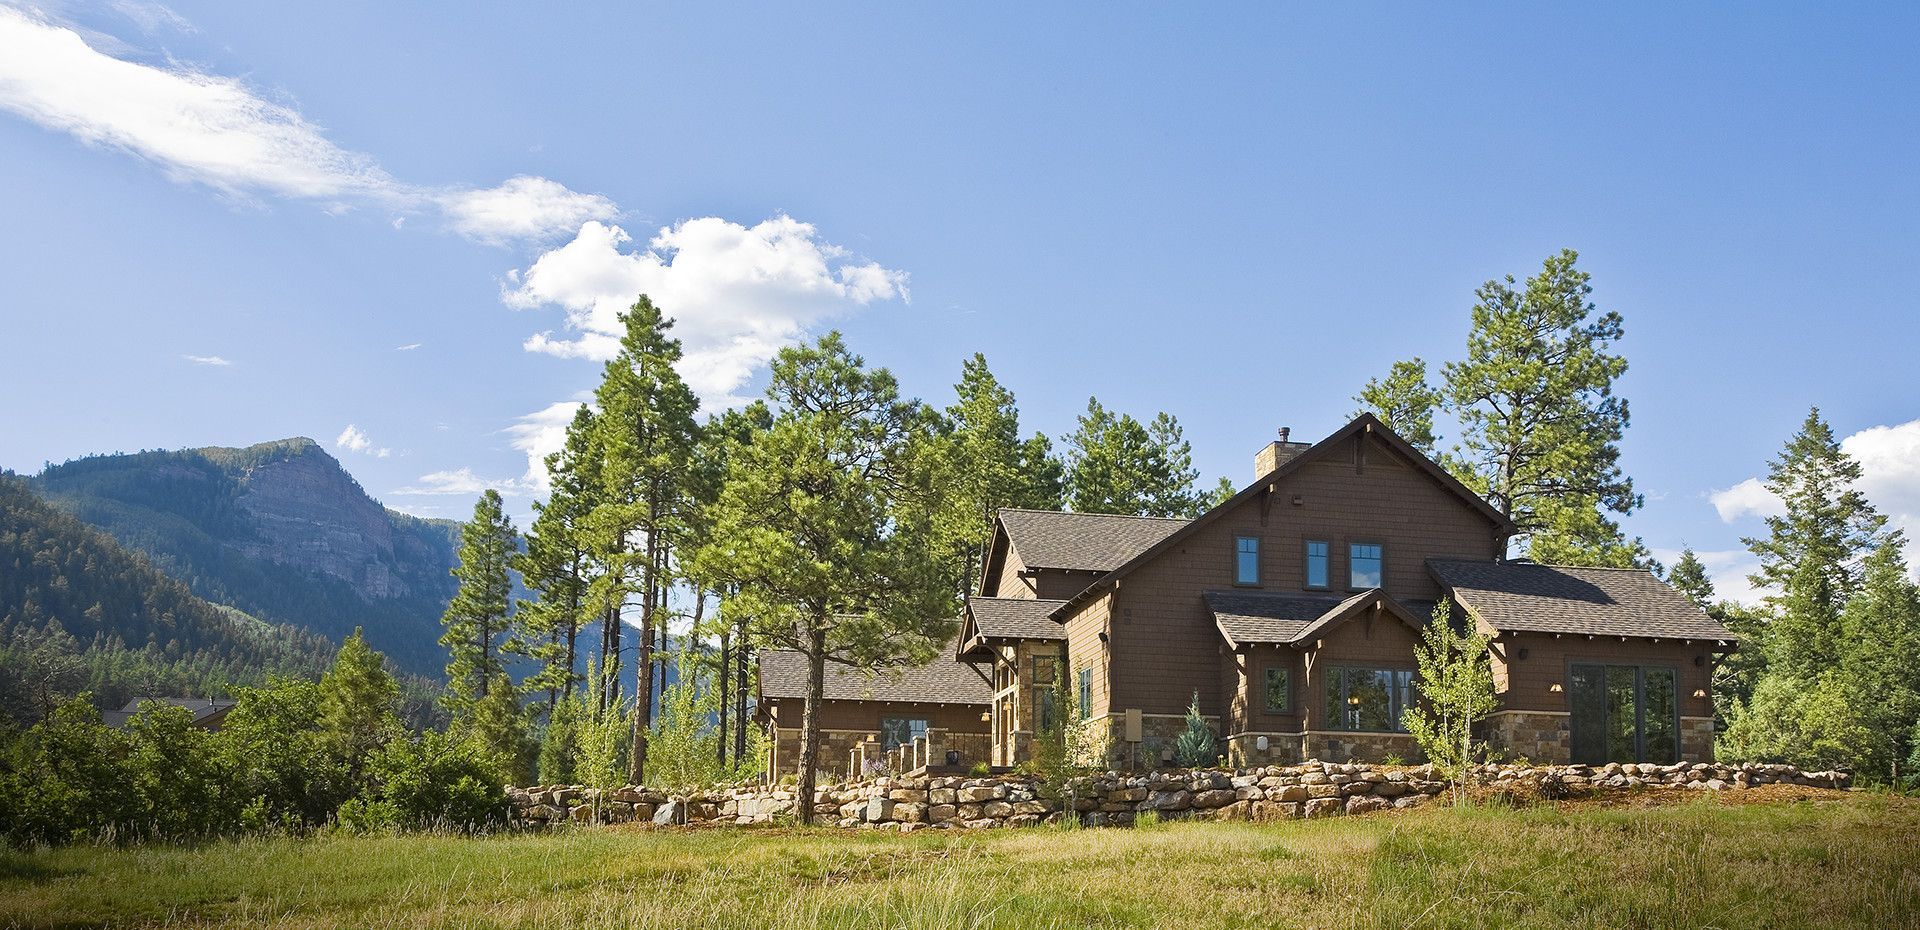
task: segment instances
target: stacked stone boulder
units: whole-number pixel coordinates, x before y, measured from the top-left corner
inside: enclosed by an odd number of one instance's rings
[[[1446,791],[1449,784],[1429,767],[1393,767],[1311,761],[1298,765],[1232,770],[1175,770],[1140,773],[1105,772],[1077,779],[1064,796],[1031,776],[889,776],[818,788],[814,803],[815,822],[843,827],[902,831],[1029,826],[1072,816],[1091,826],[1125,826],[1149,811],[1159,818],[1267,821],[1368,813],[1417,806]],[[747,785],[706,791],[672,793],[634,787],[599,789],[576,786],[538,786],[509,790],[515,823],[529,828],[569,823],[760,824],[797,820],[797,793],[789,785]],[[1844,790],[1851,778],[1843,772],[1804,772],[1786,765],[1644,765],[1615,763],[1602,766],[1487,766],[1476,772],[1476,781],[1498,789],[1528,786],[1543,794],[1671,789],[1738,790],[1776,783]]]

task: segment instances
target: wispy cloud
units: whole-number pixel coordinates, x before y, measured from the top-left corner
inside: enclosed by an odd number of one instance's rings
[[[79,30],[33,13],[0,4],[0,106],[44,127],[69,134],[86,143],[119,149],[154,164],[176,181],[198,183],[242,201],[267,196],[321,201],[333,213],[364,205],[406,213],[437,211],[453,230],[483,242],[549,238],[571,233],[588,218],[609,219],[617,214],[611,201],[597,195],[576,193],[548,179],[522,176],[488,189],[437,188],[405,183],[391,176],[370,156],[341,147],[293,107],[263,97],[237,79],[199,71],[177,63],[146,64],[109,54],[90,44]],[[174,14],[159,4],[129,3],[123,12],[151,31]]]
[[[201,355],[184,354],[180,357],[193,363],[206,366],[225,367],[233,364],[230,360],[216,355],[201,356]]]
[[[416,350],[422,346],[422,343],[411,343],[395,347],[394,351],[404,352]]]
[[[335,440],[335,447],[342,451],[364,454],[379,458],[389,457],[392,451],[388,448],[376,446],[369,436],[355,425],[349,423]]]
[[[515,489],[513,481],[487,479],[475,474],[469,466],[456,469],[433,472],[421,476],[415,485],[396,489],[389,493],[405,496],[477,495],[489,489],[505,492]]]

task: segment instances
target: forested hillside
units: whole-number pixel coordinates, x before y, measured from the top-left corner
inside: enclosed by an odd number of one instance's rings
[[[369,642],[408,671],[438,677],[445,660],[438,621],[452,592],[453,541],[459,526],[451,521],[425,520],[388,510],[370,498],[337,461],[310,439],[296,438],[236,449],[214,448],[93,456],[49,467],[31,483],[48,501],[82,521],[108,533],[207,600],[230,605],[262,619],[291,624],[338,641],[361,626]]]
[[[224,693],[229,685],[262,683],[271,672],[315,676],[331,658],[333,646],[323,637],[284,625],[268,623],[205,601],[108,536],[85,525],[37,498],[24,479],[0,472],[0,699],[7,714],[18,720],[38,719],[66,696],[91,690],[99,703],[111,707],[142,695],[203,695]]]

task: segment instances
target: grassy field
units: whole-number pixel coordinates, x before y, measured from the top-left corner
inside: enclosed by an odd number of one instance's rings
[[[1391,815],[1271,824],[1173,823],[1140,830],[925,832],[905,836],[829,831],[611,828],[473,840],[439,836],[228,842],[192,848],[72,849],[0,855],[0,926],[418,927],[1010,927],[1917,927],[1920,922],[1920,801],[1855,793],[1828,801],[1742,805],[1706,798],[1675,806],[1629,809],[1420,810]]]

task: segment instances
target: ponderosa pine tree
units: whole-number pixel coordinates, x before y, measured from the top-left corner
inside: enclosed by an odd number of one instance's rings
[[[590,407],[581,404],[567,427],[563,448],[544,458],[550,491],[547,501],[534,503],[535,518],[525,538],[525,550],[512,560],[527,587],[539,595],[535,601],[522,603],[515,613],[515,631],[508,643],[509,651],[528,656],[541,666],[521,683],[526,693],[546,692],[548,719],[579,683],[578,632],[591,621],[587,595],[592,573],[587,522],[599,490],[600,454],[595,446],[595,417]]]
[[[462,734],[497,780],[495,784],[520,785],[529,783],[535,748],[529,740],[525,710],[510,678],[503,672],[497,674],[484,695],[475,703],[462,728]]]
[[[1079,417],[1076,431],[1063,440],[1067,450],[1065,485],[1066,503],[1073,511],[1169,517],[1195,517],[1211,499],[1196,487],[1198,473],[1192,466],[1190,449],[1174,416],[1160,412],[1150,425],[1144,425],[1130,415],[1112,412],[1090,397],[1087,412]]]
[[[1460,442],[1445,463],[1452,472],[1517,524],[1515,540],[1527,555],[1543,562],[1620,567],[1653,564],[1643,542],[1625,539],[1615,519],[1634,512],[1643,501],[1619,466],[1619,443],[1629,422],[1627,401],[1613,393],[1614,384],[1627,370],[1627,361],[1610,350],[1624,332],[1619,312],[1599,312],[1590,299],[1590,276],[1576,267],[1577,253],[1565,250],[1545,261],[1542,271],[1517,288],[1513,276],[1486,282],[1477,290],[1466,359],[1444,366],[1446,408],[1461,425]]]
[[[1754,687],[1765,665],[1761,636],[1764,631],[1763,615],[1734,602],[1717,598],[1716,591],[1703,563],[1691,547],[1686,547],[1668,571],[1667,582],[1736,636],[1740,647],[1716,657],[1712,674],[1712,692],[1716,716],[1722,727],[1750,701]]]
[[[996,512],[1003,507],[1054,510],[1061,504],[1061,473],[1046,436],[1037,434],[1023,441],[1014,395],[996,380],[982,354],[977,353],[963,363],[962,379],[955,385],[956,401],[946,409],[947,432],[942,440],[942,486],[945,498],[936,525],[940,549],[953,567],[956,588],[968,593],[976,587],[981,554]]]
[[[769,428],[731,456],[709,539],[693,558],[693,574],[707,588],[733,590],[729,609],[746,608],[757,644],[796,650],[807,660],[807,700],[802,720],[798,808],[803,823],[812,823],[826,665],[832,662],[867,668],[932,657],[951,634],[957,598],[938,566],[924,556],[932,544],[937,466],[931,440],[935,415],[920,402],[901,399],[896,381],[885,369],[869,370],[835,332],[813,344],[783,349],[772,363],[767,397],[775,414]]]
[[[595,555],[605,565],[596,602],[612,611],[610,633],[617,639],[623,610],[636,603],[640,612],[640,640],[637,656],[636,724],[629,753],[631,782],[644,783],[647,737],[652,719],[655,649],[667,631],[667,594],[675,578],[675,549],[686,540],[696,505],[695,446],[698,438],[697,399],[675,368],[682,356],[681,344],[668,335],[673,323],[643,294],[621,318],[624,329],[619,353],[607,363],[596,397],[599,445],[602,451],[601,495],[591,516]]]
[[[1783,513],[1766,518],[1767,535],[1742,540],[1760,561],[1760,570],[1750,577],[1755,585],[1771,591],[1766,600],[1771,618],[1764,638],[1770,665],[1778,672],[1806,682],[1832,667],[1840,656],[1841,613],[1859,583],[1864,557],[1874,549],[1885,520],[1854,486],[1862,474],[1859,464],[1842,450],[1831,429],[1815,407],[1770,467],[1765,488],[1781,502]]]
[[[509,559],[517,547],[515,532],[504,514],[499,492],[488,488],[477,503],[471,520],[463,526],[457,564],[451,571],[459,586],[441,620],[445,631],[439,641],[449,649],[447,705],[457,718],[482,698],[503,669],[497,642],[510,626],[510,602]]]
[[[1442,402],[1442,395],[1428,384],[1426,362],[1419,357],[1394,362],[1384,377],[1371,379],[1353,399],[1361,407],[1349,416],[1356,417],[1363,413],[1371,413],[1389,428],[1423,453],[1432,455],[1438,438],[1434,426],[1434,414]]]

